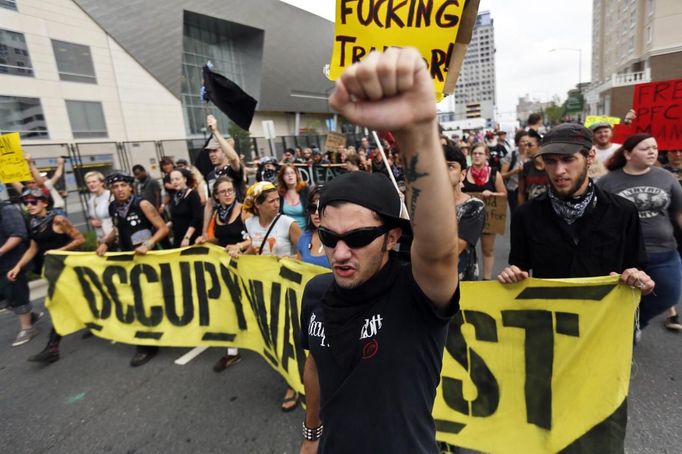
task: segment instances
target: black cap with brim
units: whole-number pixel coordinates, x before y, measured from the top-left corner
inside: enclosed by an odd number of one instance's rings
[[[332,202],[344,202],[356,204],[372,210],[388,221],[391,226],[400,227],[405,234],[411,234],[411,228],[409,220],[401,218],[402,203],[396,189],[388,178],[382,174],[370,174],[360,171],[356,171],[343,174],[329,181],[321,191],[320,202],[320,210]]]
[[[543,137],[540,149],[536,155],[556,154],[571,155],[579,152],[584,149],[591,150],[593,136],[592,131],[577,123],[566,123],[555,127],[551,130]]]
[[[115,183],[122,181],[132,185],[134,181],[134,177],[122,172],[114,172],[106,176],[105,183],[108,187]]]

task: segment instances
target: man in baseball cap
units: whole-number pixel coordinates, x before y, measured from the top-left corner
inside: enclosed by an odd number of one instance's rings
[[[593,134],[593,143],[595,147],[596,155],[597,162],[604,164],[621,145],[622,144],[612,143],[613,129],[611,124],[607,122],[598,122],[591,125],[590,128]],[[598,169],[601,174],[597,175],[589,174],[593,178],[600,176],[606,173],[607,171],[604,166],[603,170],[600,166],[595,166],[594,171]]]
[[[620,274],[620,283],[639,287],[643,294],[653,291],[654,283],[641,269],[647,258],[642,239],[638,213],[633,203],[619,196],[601,191],[588,176],[588,170],[595,160],[595,152],[592,146],[592,131],[579,124],[566,123],[555,127],[544,136],[538,156],[542,159],[550,181],[550,188],[546,194],[518,207],[512,220],[510,229],[511,243],[509,265],[497,276],[501,283],[511,283],[526,279],[531,272],[534,278],[596,277],[608,275],[613,272]]]

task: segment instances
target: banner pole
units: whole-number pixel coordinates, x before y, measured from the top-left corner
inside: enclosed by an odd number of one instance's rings
[[[392,170],[389,165],[389,161],[388,161],[382,145],[377,133],[375,130],[372,130],[372,134],[384,162],[386,166],[388,175],[396,190],[400,198],[401,204],[401,218],[410,220],[409,215],[406,206],[404,202],[404,196],[400,190],[398,186],[394,176]]]

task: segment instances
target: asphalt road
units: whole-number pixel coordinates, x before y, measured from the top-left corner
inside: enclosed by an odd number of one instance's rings
[[[211,370],[222,349],[211,348],[185,366],[174,365],[174,361],[190,349],[166,348],[151,362],[139,368],[130,368],[128,362],[133,353],[133,347],[109,342],[98,338],[81,339],[79,333],[66,337],[62,343],[62,358],[54,364],[43,366],[27,362],[27,357],[43,348],[50,325],[49,320],[40,321],[41,336],[26,345],[14,348],[10,345],[17,331],[16,317],[7,311],[0,311],[0,426],[3,430],[0,453],[22,454],[27,453],[121,453],[125,454],[182,453],[293,453],[299,450],[302,409],[286,414],[280,412],[279,405],[285,389],[284,383],[257,354],[242,350],[243,361],[219,375]],[[667,332],[658,320],[649,326],[635,352],[629,402],[629,420],[626,447],[628,454],[682,453],[682,370],[680,366],[682,335]],[[506,239],[498,238],[497,270],[506,262]]]

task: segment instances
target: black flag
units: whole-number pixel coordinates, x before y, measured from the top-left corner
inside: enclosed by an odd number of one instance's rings
[[[207,66],[203,66],[203,79],[206,97],[212,102],[236,124],[241,128],[248,131],[252,121],[257,101],[246,93],[236,84],[225,77],[210,70]]]

